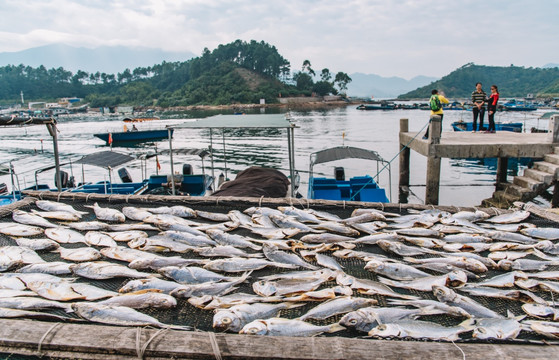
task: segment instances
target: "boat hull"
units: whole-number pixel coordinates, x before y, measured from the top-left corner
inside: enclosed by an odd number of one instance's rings
[[[168,138],[168,129],[163,129],[161,130],[152,130],[134,131],[124,132],[104,133],[94,134],[95,137],[99,138],[109,144],[109,136],[111,134],[113,146],[115,143],[128,142],[140,142],[158,140]],[[173,132],[173,129],[171,129],[171,136]]]
[[[502,131],[521,132],[523,124],[521,123],[496,123],[495,125],[496,131]],[[473,131],[473,122],[453,122],[451,125],[454,131]]]

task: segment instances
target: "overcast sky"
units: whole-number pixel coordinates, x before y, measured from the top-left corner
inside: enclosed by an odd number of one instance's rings
[[[264,41],[276,47],[281,55],[290,61],[292,70],[298,70],[305,59],[309,59],[316,72],[326,67],[332,72],[344,71],[349,74],[354,72],[411,78],[418,75],[441,77],[470,61],[480,65],[540,67],[548,63],[559,63],[558,30],[559,0],[482,0],[443,1],[427,0],[324,0],[318,1],[302,0],[91,0],[0,0],[0,52],[12,52],[55,43],[92,48],[105,45],[143,46],[172,51],[190,51],[200,56],[205,47],[211,49],[238,39]]]

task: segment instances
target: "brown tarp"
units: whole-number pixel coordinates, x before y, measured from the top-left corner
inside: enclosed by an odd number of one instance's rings
[[[250,197],[263,197],[279,198],[286,197],[290,182],[286,176],[278,170],[259,167],[250,167],[238,173],[235,180],[224,183],[219,190],[213,193],[212,196],[227,196]]]

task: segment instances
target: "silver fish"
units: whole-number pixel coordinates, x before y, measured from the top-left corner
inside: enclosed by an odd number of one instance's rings
[[[300,238],[300,240],[305,243],[335,243],[344,242],[348,241],[355,240],[354,238],[343,235],[328,233],[323,233],[319,234],[308,234]]]
[[[555,322],[541,321],[535,321],[532,320],[528,321],[524,321],[523,324],[529,325],[531,330],[537,333],[553,339],[559,339],[559,323]]]
[[[127,218],[131,220],[139,221],[143,221],[146,218],[154,214],[146,210],[139,209],[135,207],[122,207],[122,212],[125,216]]]
[[[38,297],[20,296],[21,297],[4,298],[0,298],[0,308],[7,308],[25,310],[55,309],[62,309],[68,312],[72,311],[70,304],[44,299]]]
[[[237,285],[241,284],[247,280],[251,272],[250,271],[245,273],[240,277],[236,278],[232,281],[216,282],[210,282],[198,284],[183,285],[177,288],[169,294],[176,297],[189,298],[194,296],[213,295],[224,295],[229,293],[237,289]]]
[[[169,230],[160,233],[159,235],[165,236],[188,245],[196,247],[201,246],[214,246],[219,245],[214,240],[210,239],[207,235],[203,234],[204,235],[195,234],[187,232],[173,230]]]
[[[482,235],[474,234],[461,233],[459,234],[455,234],[447,235],[444,237],[444,241],[454,243],[473,243],[480,242],[487,243],[492,242],[492,239],[488,237]]]
[[[82,283],[71,283],[71,286],[74,291],[84,296],[84,299],[88,301],[93,301],[112,297],[118,295],[116,292],[105,289],[88,284]]]
[[[59,243],[86,243],[85,236],[78,232],[73,230],[61,227],[51,228],[45,230],[45,235],[49,238],[58,242]]]
[[[464,317],[468,318],[472,316],[463,309],[459,307],[455,306],[451,306],[442,302],[434,300],[421,299],[419,300],[412,300],[390,299],[387,303],[391,305],[404,306],[413,306],[418,308],[422,310],[422,315],[427,314],[427,315],[444,314],[457,317]],[[392,322],[387,320],[383,323]]]
[[[258,295],[267,297],[272,296],[281,296],[292,295],[315,290],[328,280],[324,278],[318,278],[316,279],[280,279],[273,281],[267,281],[263,280],[255,282],[252,285],[253,291]]]
[[[118,247],[110,247],[102,248],[100,251],[103,256],[113,259],[127,262],[131,262],[135,260],[144,259],[152,259],[160,257],[160,256],[152,253],[148,253],[140,250],[128,248],[129,247],[116,246]]]
[[[74,209],[71,205],[62,203],[44,200],[36,200],[35,205],[40,209],[46,211],[63,211],[71,213],[76,215],[80,217],[88,214],[88,212],[78,211]]]
[[[420,264],[448,264],[464,269],[477,273],[484,273],[488,271],[488,268],[481,262],[476,259],[472,258],[468,258],[464,256],[457,256],[455,255],[442,258],[429,258],[419,259],[408,257],[404,257],[404,260],[411,263]],[[462,253],[459,254],[462,255]]]
[[[462,295],[458,294],[451,289],[444,286],[433,286],[433,292],[439,301],[447,304],[453,306],[460,307],[473,316],[483,318],[503,318],[503,316],[487,308],[470,298]]]
[[[391,213],[383,211],[377,209],[363,208],[359,208],[354,210],[351,214],[352,217],[361,215],[366,213],[370,213],[370,212],[379,214],[385,217],[386,219],[387,217],[394,218],[398,218],[402,217],[399,214],[395,213]]]
[[[59,253],[61,258],[67,260],[77,262],[94,261],[102,258],[101,254],[97,249],[85,247],[69,249],[61,247],[54,251]]]
[[[488,232],[487,236],[496,241],[515,242],[521,244],[537,244],[538,241],[528,236],[521,234],[509,232],[500,231]]]
[[[530,303],[547,304],[547,302],[543,299],[530,292],[530,291],[510,289],[499,289],[488,287],[476,287],[472,286],[462,288],[461,290],[471,295],[478,296],[482,296],[496,298],[500,298],[518,301],[526,303]]]
[[[51,320],[62,322],[70,321],[74,321],[73,318],[46,313],[31,311],[16,309],[4,308],[0,308],[0,318],[29,318],[43,320]]]
[[[185,259],[181,257],[177,256],[170,257],[166,256],[158,256],[154,257],[146,258],[141,258],[133,260],[127,265],[133,269],[140,270],[147,269],[156,271],[161,268],[169,266],[177,266],[202,265],[208,262],[206,260],[196,259]]]
[[[236,305],[257,303],[266,302],[279,302],[283,301],[283,298],[279,296],[271,297],[262,297],[257,295],[238,292],[222,296],[204,295],[197,297],[192,297],[187,300],[192,305],[201,309],[207,310],[226,309]]]
[[[383,295],[389,297],[393,297],[407,299],[417,299],[417,297],[409,295],[401,294],[394,291],[389,287],[379,282],[367,279],[361,279],[345,274],[341,273],[336,276],[336,281],[339,285],[348,286],[355,290],[358,290],[360,293],[368,295],[376,295],[374,294]]]
[[[92,206],[85,206],[93,209],[97,218],[97,219],[107,221],[124,223],[127,220],[123,213],[115,209],[109,208],[100,207],[97,202]]]
[[[128,231],[121,231],[105,232],[105,234],[111,237],[114,241],[121,242],[127,242],[135,239],[148,237],[148,234],[144,231],[134,230],[130,230]]]
[[[393,232],[388,232],[390,233],[381,233],[373,234],[355,239],[353,242],[357,244],[364,244],[373,245],[377,244],[377,242],[381,240],[390,241],[400,241],[400,237],[397,233]]]
[[[12,214],[13,220],[21,224],[36,226],[47,228],[51,228],[58,227],[58,225],[52,223],[40,216],[33,214],[31,214],[21,210],[14,210]]]
[[[239,235],[234,234],[230,234],[222,231],[216,230],[208,230],[207,233],[210,237],[218,243],[222,245],[229,245],[242,248],[250,248],[254,250],[261,250],[261,246],[255,244],[251,242],[251,238]]]
[[[439,312],[427,312],[422,309],[408,309],[393,307],[366,307],[350,312],[343,316],[340,321],[340,325],[350,328],[354,328],[358,331],[367,333],[380,324],[397,322],[404,320],[413,320],[423,315],[437,314]]]
[[[428,277],[432,275],[417,269],[414,267],[406,264],[381,261],[377,259],[373,259],[368,261],[364,268],[370,271],[378,274],[383,275],[395,280],[409,280],[418,279],[424,277]]]
[[[311,280],[315,279],[324,278],[328,281],[335,279],[338,273],[329,269],[319,269],[321,270],[309,271],[296,271],[292,272],[275,274],[267,276],[260,277],[260,279],[265,280],[293,279],[309,279]]]
[[[548,266],[559,265],[559,261],[546,261],[527,259],[518,259],[513,261],[509,260],[502,260],[498,262],[499,268],[505,271],[515,270],[526,271],[541,271],[547,268]]]
[[[518,223],[526,219],[530,216],[530,212],[522,210],[520,211],[516,211],[511,213],[494,216],[483,221],[487,222],[502,224]]]
[[[36,252],[31,249],[23,247],[15,246],[2,246],[0,249],[0,271],[5,271],[10,269],[15,266],[23,264],[28,264],[43,263],[45,262]]]
[[[385,222],[377,221],[372,221],[374,222],[358,223],[351,224],[351,226],[360,232],[370,234],[370,235],[378,233],[381,230],[387,227],[389,225]]]
[[[233,272],[242,272],[254,270],[258,270],[263,268],[269,266],[280,268],[285,268],[292,269],[297,267],[295,265],[280,263],[273,262],[261,259],[248,258],[231,258],[225,259],[214,260],[207,263],[203,268],[209,269],[214,271]]]
[[[285,215],[294,217],[298,221],[306,223],[313,223],[317,224],[323,221],[311,212],[293,207],[293,206],[288,207],[284,206],[281,206],[277,208]]]
[[[423,277],[418,279],[403,281],[396,281],[381,277],[378,277],[380,282],[387,285],[395,287],[420,291],[431,291],[435,285],[440,286],[445,286],[460,287],[467,283],[467,275],[462,271],[454,271],[445,275]]]
[[[498,275],[480,282],[476,283],[476,286],[484,286],[504,288],[513,287],[517,279],[527,279],[528,275],[520,271],[514,271],[512,272],[506,272],[508,273]]]
[[[540,318],[550,318],[554,321],[559,320],[559,309],[550,306],[539,304],[530,303],[526,303],[521,306],[524,312],[530,316]]]
[[[314,258],[318,264],[324,267],[337,271],[343,271],[343,268],[336,260],[329,256],[314,252],[303,250],[300,253],[302,257],[308,260]]]
[[[420,247],[425,248],[433,249],[434,248],[442,248],[447,244],[445,241],[433,238],[423,237],[421,237],[401,236],[402,239],[407,242]]]
[[[267,259],[273,262],[285,263],[313,270],[318,270],[319,268],[313,265],[306,262],[295,254],[287,253],[280,250],[275,246],[264,243],[263,248],[263,252]]]
[[[402,321],[389,324],[381,324],[369,331],[368,335],[374,337],[389,338],[393,337],[402,338],[427,339],[436,340],[454,341],[458,340],[461,333],[468,332],[473,329],[473,325],[470,325],[470,319],[457,326],[447,327],[431,322],[416,320],[412,321]]]
[[[200,284],[206,282],[231,281],[236,279],[234,278],[228,277],[205,269],[193,266],[185,267],[168,266],[158,269],[158,272],[166,277],[175,281],[182,284]]]
[[[85,234],[85,241],[88,245],[92,246],[109,247],[116,247],[117,245],[116,241],[111,237],[107,234],[95,231],[90,231]]]
[[[89,221],[87,222],[83,222],[71,223],[65,224],[69,227],[75,230],[84,231],[99,231],[108,230],[109,228],[109,224],[103,222],[95,221]]]
[[[183,253],[191,251],[195,249],[195,247],[186,244],[165,236],[163,235],[157,235],[152,237],[146,238],[139,238],[132,240],[127,243],[130,248],[134,249],[138,249],[143,251],[156,252],[174,252]]]
[[[361,214],[355,215],[352,216],[341,221],[344,223],[350,225],[348,224],[367,223],[365,222],[379,221],[386,222],[387,220],[385,216],[381,213],[375,212],[369,211],[371,212],[366,212]]]
[[[20,290],[6,289],[0,288],[0,298],[9,298],[21,296],[38,296],[35,292],[26,290]]]
[[[260,303],[252,304],[241,304],[230,307],[232,308],[217,311],[213,318],[213,328],[222,331],[229,331],[238,332],[247,324],[257,319],[266,319],[272,317],[277,316],[281,310],[301,306],[302,304],[283,302],[285,303],[271,304]]]
[[[333,316],[345,313],[369,306],[376,305],[378,302],[374,299],[347,297],[340,297],[342,298],[333,299],[320,304],[310,310],[299,318],[300,320],[305,321],[310,319],[323,320]]]
[[[74,291],[70,282],[60,282],[52,283],[41,281],[32,281],[26,283],[28,288],[36,293],[40,296],[47,299],[57,301],[64,301],[83,300],[86,298],[84,296]]]
[[[409,246],[398,242],[385,240],[380,240],[375,243],[379,246],[386,252],[394,253],[401,256],[412,256],[423,255],[427,253],[433,253],[433,250],[429,249],[422,248]]]
[[[70,267],[73,264],[71,263],[56,261],[51,262],[30,264],[20,268],[15,272],[22,273],[42,273],[54,275],[66,275],[71,274]]]
[[[338,234],[346,236],[352,237],[360,235],[359,231],[342,223],[330,221],[322,222],[315,225],[311,225],[312,228],[320,230],[324,230]]]
[[[22,237],[18,238],[14,238],[18,246],[25,247],[37,251],[52,250],[57,249],[60,245],[56,242],[50,239],[45,239],[25,238]]]
[[[154,291],[146,290],[115,296],[105,300],[98,302],[98,304],[114,306],[123,306],[135,309],[154,308],[162,308],[166,309],[174,307],[177,305],[176,299],[172,296]]]
[[[43,218],[53,219],[57,220],[66,221],[78,221],[81,219],[81,215],[79,216],[76,214],[64,211],[54,211],[42,212],[32,209],[31,212],[33,215],[37,215]]]
[[[144,231],[159,230],[159,229],[149,224],[139,223],[130,223],[124,224],[118,223],[114,223],[112,224],[107,224],[106,228],[104,229],[107,231],[115,231],[113,232],[126,231],[137,230]]]
[[[399,235],[411,236],[426,237],[435,237],[439,238],[442,237],[442,233],[436,230],[425,228],[409,228],[405,229],[401,229],[394,231]]]
[[[223,213],[209,212],[198,210],[195,211],[196,217],[197,217],[208,220],[218,222],[226,222],[230,220],[230,219],[228,215]]]
[[[23,224],[15,223],[0,223],[0,233],[11,236],[18,236],[16,237],[25,236],[34,236],[43,234],[44,230],[43,228],[35,226],[31,226]]]
[[[268,239],[280,239],[289,238],[298,234],[301,230],[293,228],[261,227],[252,227],[250,230],[254,233]]]
[[[248,253],[238,248],[231,246],[226,246],[218,245],[214,247],[206,247],[196,248],[192,250],[198,254],[198,255],[206,257],[244,257],[249,258],[251,257],[256,258],[260,258],[264,256],[260,253]]]
[[[298,337],[315,336],[322,333],[330,333],[346,329],[337,323],[330,325],[322,326],[318,326],[298,320],[293,320],[281,318],[272,318],[270,319],[259,319],[245,325],[239,333],[241,334],[256,335],[279,336],[293,336]]]
[[[243,213],[245,213],[252,216],[253,215],[263,215],[268,216],[272,214],[279,215],[283,214],[280,210],[267,207],[251,207],[244,210]]]
[[[489,250],[493,244],[483,243],[448,243],[442,246],[444,251],[453,252],[473,252],[477,253]]]
[[[484,220],[489,218],[490,215],[480,210],[476,210],[475,212],[467,211],[460,211],[453,214],[447,217],[443,217],[441,221],[443,224],[448,223],[452,223],[456,220],[465,220],[471,222],[475,222]]]
[[[152,278],[130,280],[119,289],[119,293],[123,293],[136,292],[142,290],[157,290],[166,294],[169,294],[176,289],[181,287],[182,285],[176,282],[152,277]]]
[[[191,218],[196,217],[196,211],[188,207],[184,206],[176,205],[178,206],[167,207],[167,206],[152,208],[138,208],[141,210],[149,211],[150,213],[157,214],[171,215],[183,218]]]
[[[97,261],[95,262],[86,262],[72,265],[70,268],[72,273],[86,278],[100,280],[108,279],[117,277],[134,278],[144,278],[153,276],[153,274],[140,272],[122,265],[112,263],[103,261]]]
[[[325,231],[315,229],[298,221],[291,217],[283,215],[282,216],[278,215],[269,215],[270,219],[278,226],[284,228],[296,228],[303,232],[320,233]]]
[[[559,229],[557,228],[552,228],[548,227],[542,228],[534,227],[536,228],[527,228],[520,230],[521,233],[527,236],[536,238],[544,240],[555,240],[559,239]]]
[[[237,210],[232,210],[228,212],[228,215],[231,221],[238,225],[236,226],[241,226],[249,228],[253,226],[254,226],[254,224],[252,220],[252,218]]]
[[[129,307],[104,305],[97,303],[75,303],[71,305],[77,315],[90,321],[95,322],[112,325],[129,326],[154,326],[160,328],[168,328],[185,330],[189,330],[191,327],[164,324],[152,317],[137,311]]]

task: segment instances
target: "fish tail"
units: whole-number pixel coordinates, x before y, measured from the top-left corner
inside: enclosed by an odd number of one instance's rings
[[[327,332],[331,333],[341,331],[346,329],[346,328],[338,323],[334,323],[334,324],[329,325],[329,331]]]

